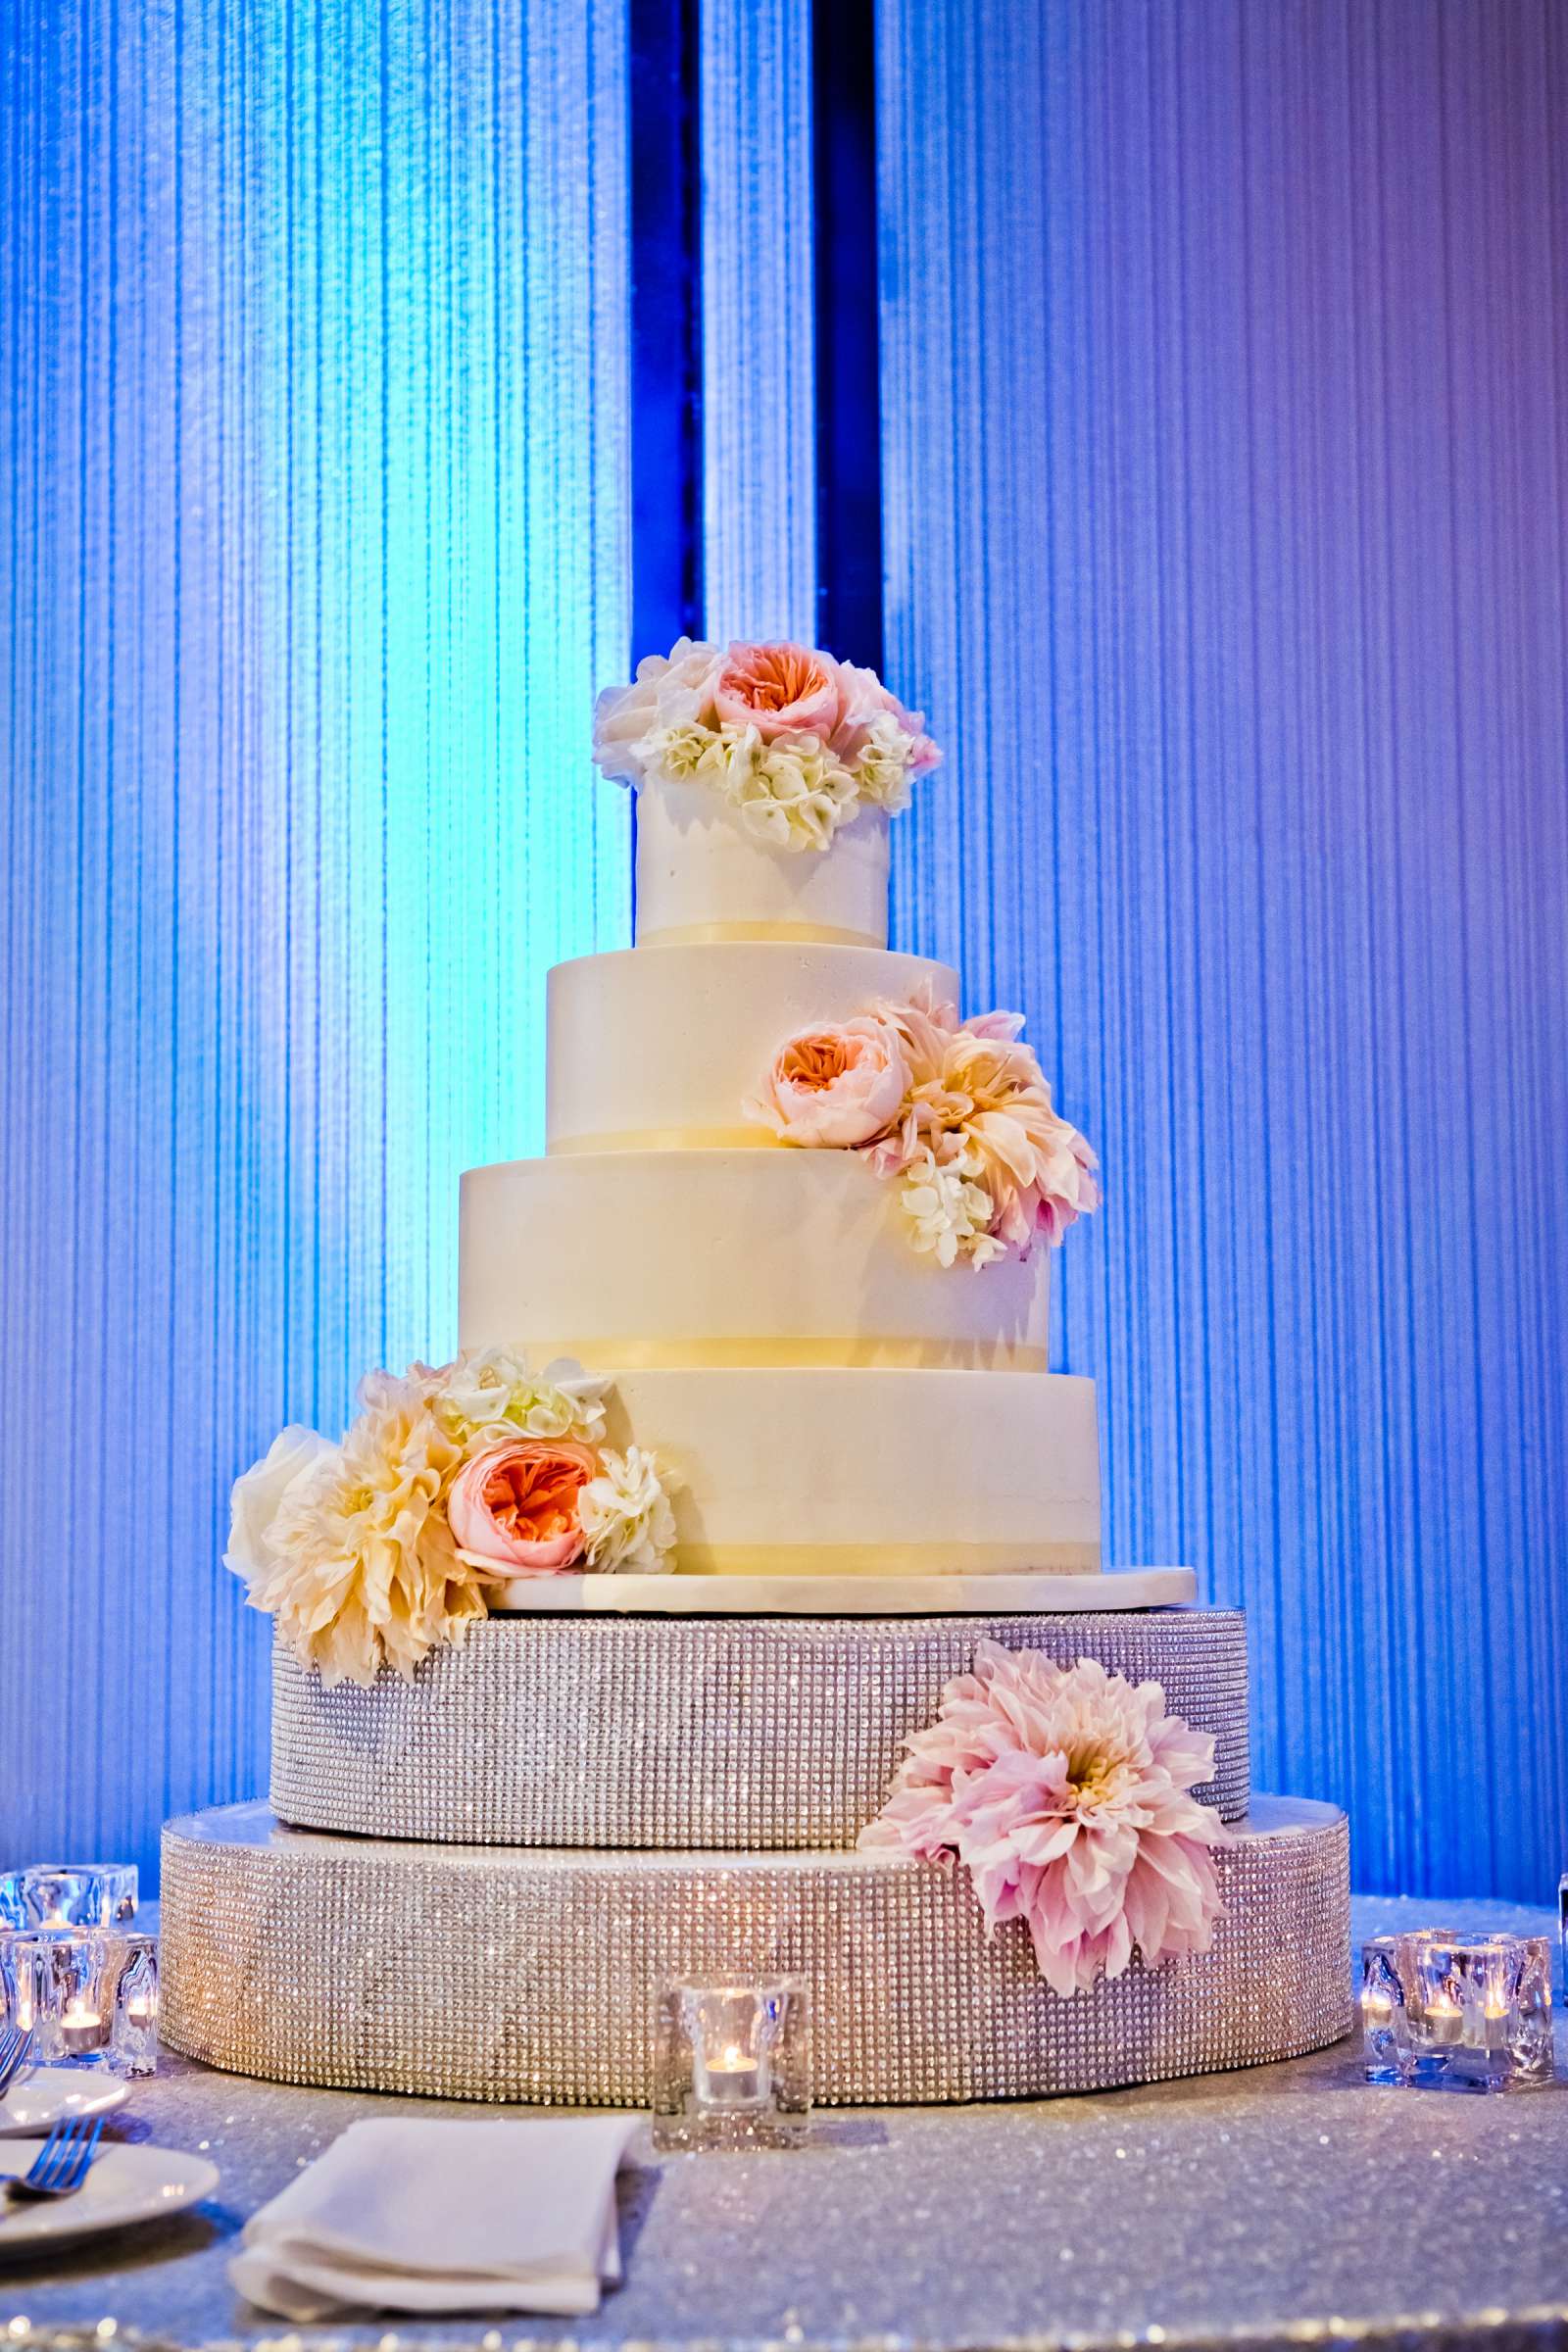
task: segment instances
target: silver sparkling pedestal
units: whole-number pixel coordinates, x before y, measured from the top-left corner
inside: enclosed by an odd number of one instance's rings
[[[899,2104],[1027,2096],[1143,2082],[1287,2058],[1331,2043],[1350,2029],[1348,1837],[1344,1816],[1326,1805],[1259,1798],[1219,1859],[1226,1913],[1208,1954],[1060,1999],[1042,1984],[1020,1926],[989,1937],[964,1875],[936,1866],[846,1852],[724,1853],[549,1850],[390,1842],[283,1829],[263,1805],[230,1807],[169,1824],[163,1846],[164,2034],[173,2048],[231,2071],[284,2082],[536,2104],[647,2105],[652,2087],[654,2003],[659,1984],[674,1975],[802,1973],[810,1984],[815,2021],[814,2095],[824,2104]]]
[[[433,1651],[410,1682],[384,1673],[371,1688],[324,1687],[280,1644],[274,1652],[270,1804],[295,1827],[467,1844],[723,1849],[848,1847],[883,1804],[903,1742],[935,1718],[943,1684],[971,1668],[982,1638],[1070,1663],[1090,1655],[1133,1682],[1159,1681],[1168,1708],[1216,1740],[1215,1780],[1198,1794],[1233,1822],[1250,1806],[1246,1620],[1237,1610],[1157,1609],[909,1618],[494,1616],[472,1628],[462,1647]]]

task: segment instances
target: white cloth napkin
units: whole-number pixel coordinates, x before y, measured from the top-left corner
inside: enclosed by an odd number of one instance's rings
[[[602,2283],[620,2279],[614,2179],[640,2119],[619,2116],[455,2122],[395,2117],[358,2122],[248,2222],[228,2277],[250,2302],[292,2321],[307,2323],[367,2309],[412,2313],[516,2312],[576,2316],[598,2310]]]

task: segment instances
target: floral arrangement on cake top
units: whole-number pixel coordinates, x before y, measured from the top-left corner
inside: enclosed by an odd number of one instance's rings
[[[658,1572],[669,1568],[676,1534],[663,1472],[654,1455],[633,1445],[622,1453],[603,1444],[609,1386],[565,1359],[535,1375],[518,1352],[493,1348],[465,1353],[438,1369],[417,1362],[403,1376],[373,1371],[359,1386],[359,1412],[338,1445],[300,1425],[284,1429],[262,1461],[235,1483],[225,1565],[245,1581],[249,1604],[270,1615],[302,1665],[316,1665],[328,1688],[346,1679],[368,1688],[384,1664],[407,1678],[434,1646],[462,1642],[471,1621],[489,1614],[489,1591],[514,1579],[582,1570]]]
[[[1213,1776],[1214,1740],[1166,1712],[1163,1689],[1152,1680],[1136,1687],[1090,1657],[1065,1668],[1038,1652],[1011,1652],[989,1641],[980,1643],[973,1671],[946,1685],[935,1723],[911,1738],[884,1811],[859,1835],[860,1847],[958,1863],[967,1871],[990,1930],[1016,1918],[1026,1923],[1041,1975],[1063,1997],[1123,1974],[1137,1950],[1146,1968],[1207,1949],[1222,1906],[1212,1850],[1229,1842],[1218,1813],[1190,1794]]]
[[[882,1177],[897,1181],[911,1243],[947,1268],[961,1259],[977,1269],[1010,1253],[1022,1254],[1038,1234],[1057,1246],[1071,1222],[1098,1206],[1097,1160],[1085,1138],[1054,1110],[1049,1083],[1032,1049],[1021,1041],[1022,1016],[1000,1011],[960,1021],[956,1007],[929,992],[907,1004],[882,1001],[844,1024],[800,1031],[779,1047],[757,1092],[742,1104],[747,1117],[769,1128],[787,1146],[857,1150]]]
[[[746,828],[766,847],[800,852],[827,850],[836,831],[866,806],[896,812],[907,805],[911,778],[936,766],[942,755],[925,734],[923,717],[905,709],[872,671],[797,643],[733,643],[721,648],[682,637],[667,657],[645,657],[631,685],[603,691],[596,704],[593,758],[607,776],[638,786],[648,780],[710,785],[731,806]]]

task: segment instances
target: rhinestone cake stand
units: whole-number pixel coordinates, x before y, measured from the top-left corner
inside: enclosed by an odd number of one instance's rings
[[[647,2104],[653,2085],[653,2018],[659,1984],[675,1975],[801,1973],[811,1988],[815,2026],[814,2095],[825,2104],[902,2104],[1096,2089],[1286,2058],[1339,2039],[1350,2026],[1348,1839],[1344,1815],[1324,1805],[1258,1798],[1219,1858],[1225,1912],[1208,1954],[1060,1999],[1042,1984],[1020,1926],[990,1937],[962,1874],[920,1863],[847,1852],[741,1853],[594,1852],[393,1842],[284,1830],[263,1805],[230,1807],[170,1824],[163,1851],[164,2031],[172,2047],[221,2068],[278,2081],[539,2104]]]
[[[370,1689],[325,1688],[279,1643],[274,1652],[270,1804],[293,1827],[473,1844],[632,1849],[849,1847],[885,1799],[904,1741],[934,1718],[945,1683],[969,1669],[982,1638],[1068,1663],[1088,1653],[1133,1682],[1159,1681],[1169,1708],[1216,1740],[1215,1779],[1199,1795],[1234,1822],[1249,1806],[1248,1673],[1243,1614],[1198,1608],[991,1617],[808,1618],[496,1616],[473,1628],[463,1646],[431,1653],[411,1682],[386,1673]]]

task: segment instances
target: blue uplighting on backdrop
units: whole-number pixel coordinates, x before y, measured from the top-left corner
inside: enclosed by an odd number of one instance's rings
[[[266,1784],[267,1637],[219,1567],[228,1484],[289,1417],[340,1427],[358,1370],[451,1347],[459,1169],[538,1145],[545,966],[629,937],[629,808],[586,761],[592,691],[680,627],[815,636],[885,666],[950,752],[897,838],[895,940],[961,961],[971,1002],[1020,1004],[1067,1110],[1102,1148],[1108,1206],[1062,1254],[1055,1356],[1102,1381],[1112,1556],[1195,1561],[1208,1594],[1251,1613],[1258,1780],[1348,1803],[1362,1886],[1542,1897],[1568,1856],[1568,1224],[1554,1209],[1568,1110],[1568,16],[1548,0],[510,0],[189,1],[175,13],[66,0],[0,20],[0,615],[8,917],[0,1366],[15,1426],[0,1496],[0,1855],[92,1846],[153,1860],[162,1816]]]

